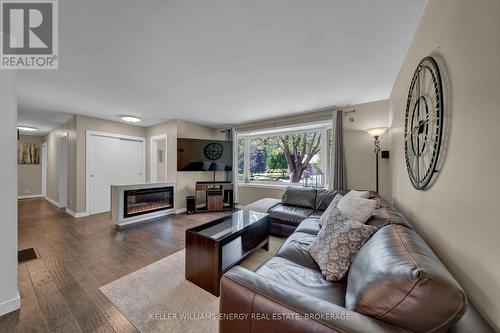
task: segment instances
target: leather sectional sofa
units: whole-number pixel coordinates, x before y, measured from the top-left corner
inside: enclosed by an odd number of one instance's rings
[[[324,279],[319,268],[307,251],[320,229],[318,221],[322,210],[326,209],[334,194],[319,189],[320,197],[311,198],[313,194],[294,190],[291,197],[284,197],[285,207],[289,207],[291,202],[297,203],[297,207],[304,208],[314,202],[314,208],[291,210],[282,207],[276,210],[279,214],[270,215],[282,221],[284,209],[292,213],[293,217],[286,217],[287,227],[297,223],[296,229],[273,257],[254,272],[238,266],[225,273],[221,280],[220,308],[221,316],[219,333],[308,332],[347,332],[366,333],[389,332],[451,332],[455,333],[476,332],[493,332],[487,324],[467,302],[466,295],[458,283],[404,216],[379,197],[374,197],[380,204],[367,224],[375,226],[379,229],[361,249],[353,261],[347,278],[339,282],[330,282]],[[296,218],[299,214],[306,217],[299,223]],[[299,194],[307,194],[307,197],[299,198]]]
[[[288,187],[284,193],[281,202],[269,208],[268,213],[270,216],[270,233],[279,236],[287,236],[291,235],[302,221],[309,217],[317,217],[321,216],[335,196],[339,192],[325,189],[316,189],[296,187]]]

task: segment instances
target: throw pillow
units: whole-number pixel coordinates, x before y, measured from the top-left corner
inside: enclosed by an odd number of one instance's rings
[[[345,196],[349,197],[353,197],[362,198],[368,199],[370,195],[369,192],[370,191],[364,191],[350,190]]]
[[[336,195],[330,204],[324,212],[319,219],[319,225],[322,226],[325,224],[326,220],[332,213],[334,211],[338,209],[337,206],[339,202],[343,197],[342,195],[338,194],[336,194]]]
[[[376,227],[363,224],[349,217],[342,214],[337,210],[332,212],[315,239],[309,246],[309,252],[320,268],[322,273],[328,281],[338,281],[343,279],[346,275],[354,258],[359,250],[368,239],[377,231]]]
[[[364,224],[372,216],[373,212],[377,205],[377,200],[368,199],[353,197],[348,197],[346,194],[339,202],[337,206],[341,213],[345,215],[349,216],[358,221]]]

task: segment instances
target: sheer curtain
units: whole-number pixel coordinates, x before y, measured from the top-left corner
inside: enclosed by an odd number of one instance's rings
[[[334,111],[332,119],[333,124],[332,137],[332,143],[330,146],[330,167],[329,188],[336,190],[347,190],[347,184],[345,161],[344,153],[343,130],[343,111]]]

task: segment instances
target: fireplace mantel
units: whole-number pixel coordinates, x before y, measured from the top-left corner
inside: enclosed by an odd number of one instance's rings
[[[174,204],[175,188],[175,182],[153,182],[133,184],[117,184],[111,185],[111,217],[117,230],[126,226],[133,224],[140,223],[166,216],[175,212]],[[164,189],[168,192],[171,187],[171,206],[166,206],[164,207],[156,205],[151,207],[151,211],[128,213],[125,211],[131,204],[126,202],[126,194],[151,195],[149,192],[154,192],[155,188],[159,190]]]

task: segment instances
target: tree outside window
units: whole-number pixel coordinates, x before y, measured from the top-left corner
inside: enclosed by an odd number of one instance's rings
[[[248,137],[240,140],[239,144],[240,150],[238,155],[239,179],[243,181],[245,172],[244,160],[245,148],[245,139],[248,143],[249,165],[248,167],[249,180],[254,182],[269,183],[277,182],[282,183],[302,183],[303,185],[324,186],[324,176],[321,163],[324,148],[322,140],[323,129],[305,132],[287,133],[268,136],[254,137]]]

